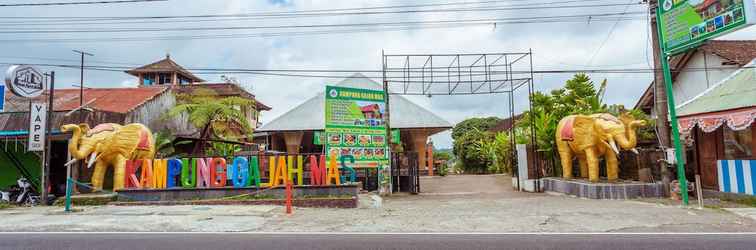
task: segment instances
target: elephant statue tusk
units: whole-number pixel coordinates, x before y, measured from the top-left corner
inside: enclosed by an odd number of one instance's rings
[[[94,163],[96,161],[97,153],[95,152],[94,151],[91,155],[89,160],[88,161],[87,168],[91,168],[91,167]]]
[[[77,162],[79,160],[77,159],[72,159],[72,160],[64,164],[64,166],[69,166]]]
[[[609,143],[612,149],[615,153],[618,157],[619,155],[619,151],[617,146],[614,140],[610,140]]]
[[[637,155],[639,155],[639,153],[637,149],[636,148],[632,148],[630,151]]]

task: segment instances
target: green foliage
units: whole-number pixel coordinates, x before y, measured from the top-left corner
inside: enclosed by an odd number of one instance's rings
[[[445,176],[448,175],[449,169],[448,162],[445,163],[440,165],[438,169],[436,170],[437,174],[441,176]]]
[[[237,144],[226,143],[222,142],[212,142],[210,147],[206,148],[205,149],[205,154],[209,156],[231,156],[238,152],[242,150],[241,146]]]
[[[453,153],[457,161],[457,170],[472,173],[486,173],[489,162],[486,156],[481,156],[481,152],[475,148],[475,144],[480,141],[489,136],[486,131],[499,123],[502,119],[495,117],[488,117],[486,118],[473,118],[467,119],[457,124],[452,130],[452,137],[454,140]]]
[[[488,163],[488,173],[507,173],[511,171],[511,165],[512,149],[509,134],[504,132],[500,132],[493,135],[491,135],[475,143],[475,150],[479,151],[479,156],[484,158],[480,160]]]
[[[454,140],[454,150],[457,160],[462,164],[460,170],[469,173],[485,173],[487,170],[487,166],[489,162],[486,155],[475,147],[481,140],[486,140],[489,136],[486,132],[473,127],[472,129],[466,132]]]
[[[156,158],[162,158],[179,157],[182,155],[176,152],[175,146],[192,143],[189,141],[175,141],[175,136],[170,132],[172,131],[164,130],[163,131],[155,132],[153,135],[154,141],[155,139]]]
[[[448,151],[438,151],[434,150],[433,157],[436,160],[442,160],[447,161],[451,160],[452,156],[451,155]]]
[[[495,117],[487,117],[485,118],[470,118],[463,121],[455,125],[455,126],[452,130],[452,137],[455,141],[458,137],[459,138],[469,131],[476,129],[481,131],[485,131],[497,125],[502,119]]]
[[[179,104],[169,110],[167,116],[172,118],[186,114],[190,123],[197,128],[203,130],[202,136],[206,136],[205,131],[210,132],[215,138],[228,139],[250,134],[253,132],[253,128],[249,123],[245,115],[244,110],[253,109],[255,104],[252,100],[234,96],[230,97],[220,97],[213,91],[209,89],[196,89],[192,94],[186,95],[177,95],[177,99]]]

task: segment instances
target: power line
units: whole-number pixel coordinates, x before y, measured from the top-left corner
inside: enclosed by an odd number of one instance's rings
[[[354,8],[321,9],[309,10],[278,11],[274,12],[257,12],[226,14],[213,14],[191,15],[157,16],[0,16],[0,19],[65,19],[88,20],[117,20],[140,19],[163,19],[186,18],[201,18],[224,17],[239,17],[262,16],[293,14],[300,14],[347,11],[385,9],[408,8],[417,8],[462,5],[482,5],[494,3],[527,2],[532,0],[490,0],[492,1],[464,2],[441,3],[433,4],[395,5],[389,6],[362,7]],[[525,5],[539,5],[561,3],[588,2],[603,1],[607,0],[569,0],[567,1],[539,3],[521,4],[520,6]],[[508,5],[511,6],[517,6],[519,5]]]
[[[383,71],[379,69],[264,69],[222,68],[193,68],[189,67],[188,70],[198,74],[222,74],[226,73],[249,74],[266,74],[286,76],[313,77],[319,78],[330,77],[339,77],[343,78],[345,76],[323,75],[313,75],[313,73],[346,73],[350,74],[357,73],[382,73]],[[533,70],[532,72],[536,74],[553,74],[576,73],[645,73],[659,71],[662,69],[644,68],[616,68],[614,69],[555,69]],[[744,66],[740,67],[692,67],[680,70],[674,70],[674,72],[690,72],[719,70],[750,69],[756,68],[756,66]],[[37,63],[15,62],[0,62],[0,65],[15,65],[19,64],[40,66],[41,67],[54,67],[79,69],[81,65],[71,64],[57,64]],[[88,65],[83,68],[90,70],[121,72],[130,68],[121,66],[99,65]],[[483,70],[466,71],[468,72],[479,73],[488,73],[493,75],[504,74],[528,74],[532,71],[526,70],[511,70],[507,71]],[[420,68],[411,68],[410,72],[425,73],[433,72],[446,74],[447,70],[420,70]],[[389,73],[396,73],[407,72],[406,69],[398,69],[394,70],[388,70]],[[446,69],[446,67],[435,67],[432,69]],[[419,78],[422,76],[412,76],[409,78]],[[403,81],[389,80],[392,82],[401,82]],[[407,78],[398,76],[397,78]]]
[[[52,6],[75,5],[84,5],[107,4],[113,4],[128,3],[151,2],[157,2],[168,1],[166,0],[113,0],[111,1],[90,1],[68,2],[60,2],[38,3],[28,3],[6,4],[0,4],[0,7],[19,7],[40,6]]]
[[[433,29],[447,29],[478,26],[487,26],[495,23],[499,25],[516,24],[533,24],[556,23],[566,23],[585,22],[585,20],[575,19],[573,20],[545,20],[523,21],[508,21],[471,23],[451,24],[432,24],[419,26],[367,28],[359,29],[338,29],[314,31],[267,32],[255,33],[212,34],[206,35],[181,35],[169,36],[111,37],[89,38],[29,38],[7,39],[0,39],[0,43],[27,42],[35,43],[46,42],[145,42],[175,40],[179,40],[226,39],[265,37],[292,36],[326,35],[335,34],[367,33],[372,32],[386,32],[416,30]],[[608,21],[617,21],[616,17],[606,19],[593,19],[591,20],[597,22]],[[640,19],[625,17],[620,21],[643,21]]]
[[[612,26],[609,31],[607,35],[600,45],[597,50],[595,50],[593,54],[590,58],[587,65],[591,65],[596,56],[598,55],[606,43],[611,37],[619,22],[620,21],[616,21]],[[627,5],[623,11],[623,13],[627,12],[629,5]],[[634,1],[636,0],[630,0],[632,1],[630,2]]]
[[[639,12],[605,13],[574,15],[546,16],[523,17],[501,18],[475,19],[451,20],[415,21],[385,22],[359,23],[325,24],[289,25],[249,26],[232,26],[210,27],[186,27],[164,28],[130,28],[108,29],[48,29],[0,30],[1,34],[38,34],[42,33],[46,34],[51,33],[113,33],[136,32],[155,32],[178,31],[198,31],[239,30],[276,29],[293,29],[304,28],[308,29],[317,28],[354,27],[387,26],[410,25],[435,24],[477,23],[484,22],[495,22],[516,20],[520,21],[525,20],[559,19],[560,18],[588,18],[607,17],[630,14],[645,14],[645,12],[638,11]]]
[[[385,14],[434,13],[467,12],[481,12],[521,10],[561,9],[590,8],[609,7],[643,5],[639,3],[594,4],[586,5],[553,5],[556,4],[578,2],[586,2],[573,0],[567,1],[521,5],[509,5],[505,7],[493,6],[470,8],[442,9],[418,10],[382,11],[362,12],[338,12],[316,13],[292,14],[240,14],[218,15],[171,16],[135,17],[107,17],[87,19],[49,20],[28,21],[20,22],[5,22],[0,24],[12,25],[35,26],[82,25],[102,25],[125,24],[140,24],[144,23],[157,24],[171,23],[237,21],[254,20],[277,18],[296,18],[319,17],[331,17],[349,15],[381,15]],[[125,20],[139,20],[141,19],[151,19],[144,21],[122,21]],[[548,6],[532,7],[535,5],[542,5],[549,4]],[[172,19],[189,19],[187,20],[170,20]],[[531,6],[529,7],[515,7],[517,6]],[[201,18],[215,18],[213,19],[199,19]]]

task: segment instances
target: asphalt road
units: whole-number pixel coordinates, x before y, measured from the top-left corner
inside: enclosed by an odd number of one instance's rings
[[[0,234],[0,249],[106,249],[110,250],[159,249],[216,249],[220,250],[241,249],[420,249],[601,249],[753,249],[756,244],[756,234],[705,234],[701,235],[685,234],[492,234],[479,235],[459,234],[310,234],[220,233],[47,233],[18,233],[16,234]]]

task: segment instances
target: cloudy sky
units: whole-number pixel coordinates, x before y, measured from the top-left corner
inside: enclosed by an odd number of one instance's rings
[[[648,8],[634,0],[571,1],[567,0],[520,0],[488,1],[442,0],[409,1],[389,0],[321,0],[303,1],[269,0],[171,0],[162,2],[21,7],[1,6],[16,3],[80,2],[76,0],[19,0],[0,2],[0,65],[5,68],[8,63],[78,64],[78,55],[70,50],[83,50],[96,55],[86,59],[92,64],[113,67],[130,67],[149,63],[163,58],[168,52],[174,60],[188,68],[256,69],[381,70],[381,50],[389,54],[434,54],[520,52],[533,51],[533,62],[535,70],[574,70],[630,68],[648,68],[652,59],[647,18],[641,12]],[[338,78],[328,78],[226,74],[239,80],[274,110],[263,114],[263,122],[269,121],[322,90],[326,84],[338,82]],[[411,99],[453,123],[472,117],[485,116],[507,117],[508,103],[505,95],[447,96],[436,95],[431,98],[416,95]],[[650,81],[651,73],[590,74],[594,80],[608,79],[607,102],[632,106]],[[418,8],[361,9],[357,11],[394,12],[377,14],[299,16],[295,18],[263,18],[249,14],[348,8],[366,8],[419,4],[448,4]],[[136,79],[121,71],[86,71],[86,86],[101,87],[135,86]],[[251,26],[292,26],[373,23],[380,22],[416,22],[412,25],[396,27],[361,26],[347,27],[252,29]],[[542,91],[560,87],[572,74],[549,74],[535,74],[535,87]],[[46,70],[55,70],[58,77],[56,84],[71,87],[79,81],[78,69],[42,67]],[[107,20],[112,17],[210,15],[246,14],[242,17],[167,19],[129,19]],[[495,22],[480,22],[468,26],[442,25],[428,26],[423,21],[499,19]],[[724,39],[751,39],[756,37],[756,30],[750,28],[729,35]],[[590,17],[558,18],[559,22],[522,22],[534,17],[575,16],[594,15]],[[527,107],[526,90],[517,93],[515,108],[519,111]],[[433,137],[436,146],[447,147],[451,145],[449,134],[445,133]],[[231,30],[169,30],[199,27],[243,27]],[[600,16],[609,13],[626,13],[621,21],[608,20]],[[207,81],[220,81],[219,74],[201,74]],[[422,12],[401,12],[405,10],[444,10],[448,11]],[[363,72],[379,81],[379,72]],[[569,8],[570,5],[601,5],[589,7]],[[82,17],[96,17],[101,19],[75,20]],[[30,17],[56,17],[47,19],[27,19]],[[349,75],[344,72],[329,75]]]

